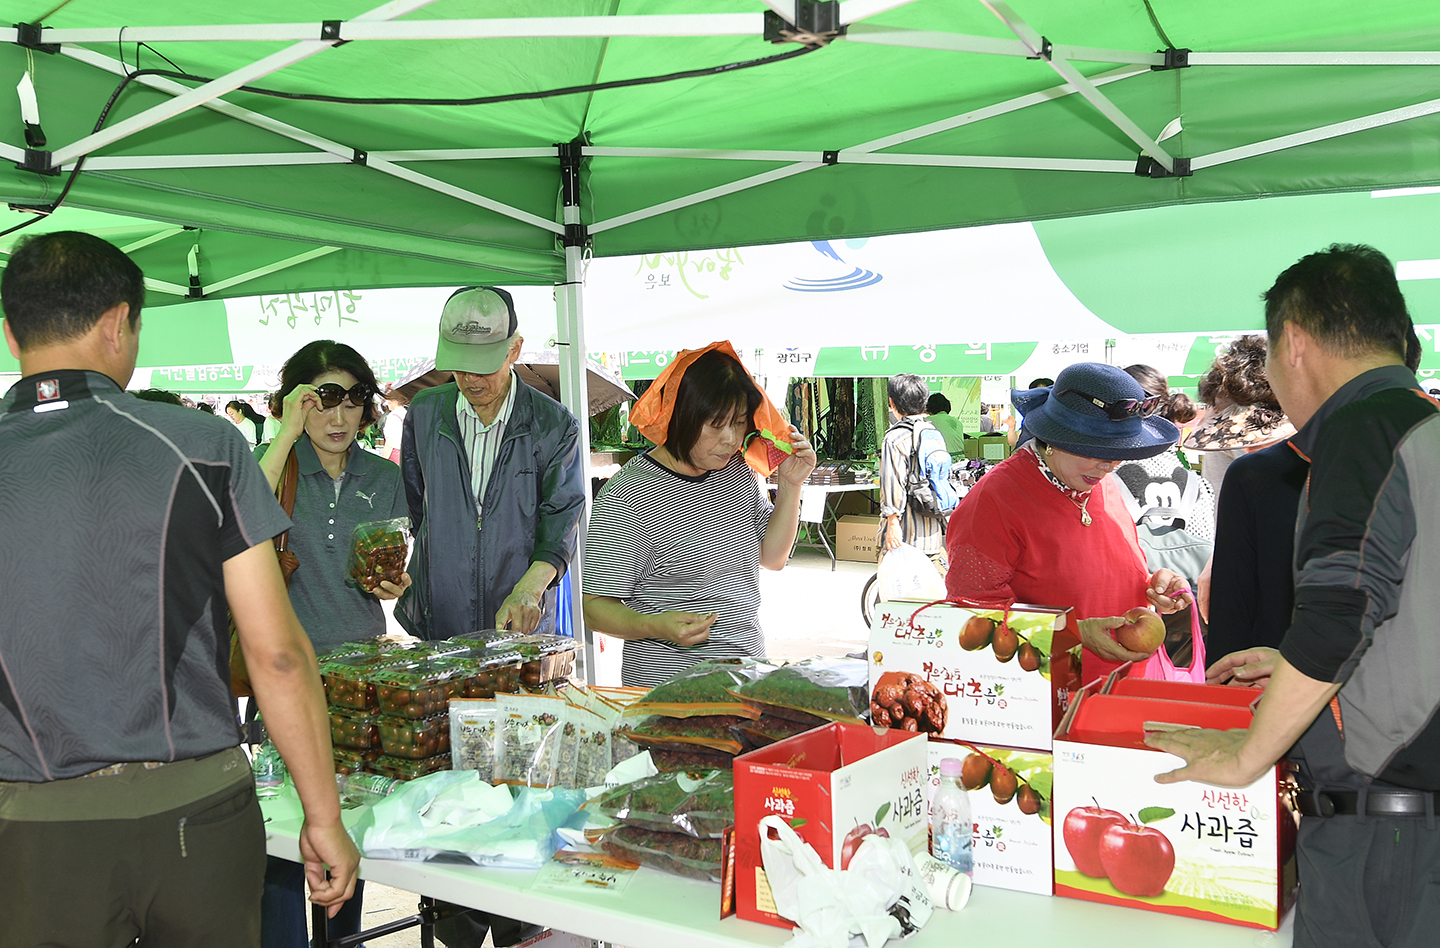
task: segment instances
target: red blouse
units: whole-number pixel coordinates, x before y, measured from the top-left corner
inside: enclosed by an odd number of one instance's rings
[[[1107,477],[1090,492],[1087,507],[1093,524],[1083,526],[1079,506],[1045,477],[1033,452],[1021,449],[986,474],[962,500],[951,517],[947,532],[948,573],[946,583],[949,597],[1012,600],[1025,603],[1073,608],[1071,619],[1117,616],[1132,608],[1147,605],[1146,589],[1150,576],[1125,504],[1117,492],[1124,487]],[[1082,681],[1087,683],[1110,672],[1120,664],[1103,659],[1086,648],[1083,653]]]

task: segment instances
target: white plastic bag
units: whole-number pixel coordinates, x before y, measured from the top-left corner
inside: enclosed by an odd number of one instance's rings
[[[923,926],[932,912],[931,902],[918,883],[912,857],[903,842],[873,835],[864,838],[845,872],[826,867],[815,851],[779,816],[763,818],[758,827],[762,860],[778,914],[799,925],[787,948],[846,948],[852,934],[862,935],[870,948],[878,948],[891,938]],[[905,916],[908,924],[904,927],[896,914]],[[894,915],[889,909],[904,900]]]
[[[895,549],[885,552],[878,568],[878,584],[883,598],[887,600],[908,599],[932,602],[946,598],[945,582],[928,556],[912,545],[903,543]]]

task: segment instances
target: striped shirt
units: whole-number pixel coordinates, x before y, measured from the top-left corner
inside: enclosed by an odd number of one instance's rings
[[[877,543],[883,547],[886,518],[899,513],[902,542],[909,544],[928,554],[945,551],[944,520],[940,517],[928,516],[909,502],[906,486],[907,475],[912,458],[912,430],[895,424],[885,433],[882,446],[880,483],[881,499],[881,521]],[[926,421],[922,415],[910,415],[903,419],[907,424],[920,425]]]
[[[515,402],[516,386],[522,384],[512,369],[508,394],[498,414],[490,425],[485,425],[462,391],[457,396],[456,413],[459,429],[465,445],[470,467],[472,492],[475,498],[477,511],[483,515],[483,497]]]
[[[583,593],[616,598],[638,613],[650,615],[673,611],[718,615],[706,643],[686,649],[659,639],[626,640],[622,651],[622,682],[628,686],[651,686],[703,659],[765,655],[764,637],[758,622],[760,548],[773,507],[738,452],[725,468],[694,477],[674,473],[645,454],[636,457],[608,482],[595,501],[586,540]]]

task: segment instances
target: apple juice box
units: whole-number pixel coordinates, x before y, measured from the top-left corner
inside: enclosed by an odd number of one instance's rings
[[[741,918],[789,928],[793,923],[777,914],[762,862],[758,823],[768,815],[782,815],[828,866],[845,868],[863,836],[875,831],[902,840],[917,854],[926,848],[928,825],[924,794],[928,771],[925,742],[920,734],[834,722],[735,758],[734,764],[736,911]]]
[[[1290,786],[1284,762],[1246,788],[1225,789],[1190,781],[1161,786],[1153,777],[1184,766],[1179,757],[1144,746],[1142,737],[1149,722],[1223,729],[1249,726],[1252,715],[1247,706],[1202,703],[1132,695],[1107,695],[1089,687],[1079,694],[1056,733],[1054,748],[1055,891],[1058,895],[1270,930],[1276,929],[1293,899],[1296,884],[1295,843],[1297,820],[1288,802]],[[1193,698],[1193,687],[1176,691]]]
[[[929,779],[926,792],[928,826],[929,806],[940,783],[939,762],[950,757],[965,762],[961,780],[966,786],[974,822],[973,883],[1049,896],[1053,894],[1053,842],[1051,806],[1053,775],[1053,756],[1048,752],[931,739],[928,743]]]
[[[1068,610],[1019,604],[1007,609],[972,608],[950,603],[883,601],[877,607],[869,641],[869,679],[872,721],[881,726],[917,730],[930,736],[999,746],[1050,750],[1053,732],[1068,704],[1069,693],[1080,687],[1080,642],[1067,625]]]

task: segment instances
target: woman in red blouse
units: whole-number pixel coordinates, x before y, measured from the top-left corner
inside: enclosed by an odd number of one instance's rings
[[[1098,363],[1080,363],[1062,370],[1053,386],[1012,392],[1012,401],[1024,418],[1023,430],[1029,438],[1007,459],[984,476],[955,509],[947,531],[948,572],[947,589],[950,597],[1070,607],[1084,645],[1082,677],[1087,683],[1128,661],[1141,662],[1149,656],[1123,648],[1112,636],[1127,610],[1148,604],[1162,612],[1174,612],[1191,598],[1186,580],[1168,569],[1149,572],[1120,491],[1126,488],[1110,475],[1121,461],[1145,459],[1163,452],[1177,441],[1180,433],[1172,423],[1151,413],[1162,406],[1122,369]]]

